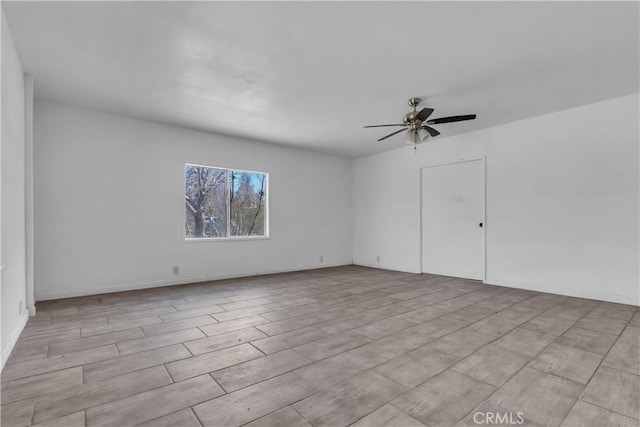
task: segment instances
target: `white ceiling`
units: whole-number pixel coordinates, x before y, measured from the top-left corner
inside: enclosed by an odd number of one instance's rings
[[[383,143],[374,142],[389,129],[362,129],[366,124],[397,123],[409,109],[405,101],[412,96],[424,96],[427,106],[437,109],[432,117],[476,113],[478,120],[435,126],[443,133],[430,144],[449,136],[639,91],[639,2],[149,2],[1,2],[26,72],[35,76],[36,96],[101,110],[208,131],[349,156],[359,156],[402,146],[401,134]]]

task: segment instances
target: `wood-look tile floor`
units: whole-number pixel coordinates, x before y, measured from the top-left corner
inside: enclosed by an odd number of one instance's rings
[[[438,426],[511,425],[599,427],[640,425],[640,319],[637,307],[481,284],[474,281],[438,276],[418,275],[350,266],[37,303],[38,315],[30,319],[2,373],[2,426],[201,426],[386,426]]]

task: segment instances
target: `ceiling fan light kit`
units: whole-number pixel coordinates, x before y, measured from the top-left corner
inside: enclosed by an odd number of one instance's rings
[[[408,105],[414,109],[403,116],[403,123],[399,124],[374,125],[364,126],[364,128],[383,127],[392,127],[399,126],[403,128],[376,140],[379,142],[406,130],[402,140],[409,144],[414,144],[414,148],[420,142],[426,141],[429,137],[439,136],[440,132],[428,125],[434,125],[461,121],[472,120],[476,118],[476,114],[453,116],[428,120],[434,110],[430,108],[424,108],[418,112],[416,107],[423,101],[419,98],[415,97],[408,100]]]
[[[424,141],[429,138],[430,135],[423,129],[420,129],[416,132],[410,129],[405,134],[402,140],[408,144],[416,144]]]

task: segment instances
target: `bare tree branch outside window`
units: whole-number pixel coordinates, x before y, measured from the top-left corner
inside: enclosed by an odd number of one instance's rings
[[[205,238],[251,236],[266,236],[266,183],[267,175],[264,173],[232,170],[192,165],[187,164],[185,168],[185,238]]]

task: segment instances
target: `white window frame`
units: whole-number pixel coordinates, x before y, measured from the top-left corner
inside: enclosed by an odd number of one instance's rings
[[[187,243],[191,243],[219,241],[270,240],[269,217],[269,173],[260,171],[242,169],[198,164],[197,163],[185,162],[182,167],[182,186],[181,190],[182,212],[182,232],[183,242]],[[186,237],[186,225],[187,217],[185,203],[186,179],[186,167],[188,166],[225,170],[227,175],[227,183],[226,181],[227,190],[226,194],[227,200],[227,233],[230,233],[231,212],[230,199],[230,195],[232,190],[229,186],[229,180],[230,172],[234,172],[257,173],[265,175],[265,192],[264,201],[265,223],[265,233],[261,236],[234,236],[228,235],[224,237],[210,237],[194,238]]]

